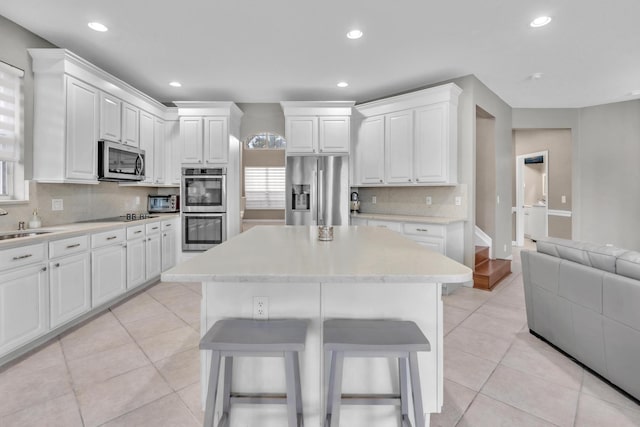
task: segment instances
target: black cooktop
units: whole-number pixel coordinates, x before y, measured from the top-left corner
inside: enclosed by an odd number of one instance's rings
[[[132,222],[140,220],[156,218],[160,215],[140,214],[127,214],[122,216],[113,217],[98,219],[83,221],[80,222],[86,223],[109,222]]]

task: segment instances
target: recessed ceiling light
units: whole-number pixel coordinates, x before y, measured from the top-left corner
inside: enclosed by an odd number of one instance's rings
[[[350,39],[358,39],[362,37],[363,36],[363,32],[361,30],[355,29],[353,30],[352,30],[347,33],[347,37]]]
[[[540,16],[531,21],[530,26],[535,28],[544,26],[550,23],[551,21],[551,17],[547,16]]]
[[[180,87],[182,86],[180,82],[174,81],[173,81],[169,83],[170,86],[174,87],[178,88],[176,87]]]
[[[532,80],[538,80],[542,78],[543,77],[543,73],[538,73],[540,72],[532,74],[529,78]]]
[[[350,85],[346,82],[342,81],[342,82],[337,83],[337,86],[341,88],[345,88],[349,86]]]
[[[98,22],[92,22],[88,23],[88,25],[92,30],[100,32],[104,32],[108,31],[108,28],[104,25]]]

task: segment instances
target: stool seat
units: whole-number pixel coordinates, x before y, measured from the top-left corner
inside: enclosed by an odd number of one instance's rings
[[[305,345],[307,325],[306,321],[293,319],[271,320],[267,321],[247,319],[224,319],[215,323],[203,337],[200,342],[200,349],[207,350],[234,351],[303,351]]]
[[[274,320],[230,319],[224,319],[215,323],[200,340],[200,350],[211,350],[211,362],[204,422],[204,426],[213,427],[215,408],[219,394],[222,404],[221,416],[218,422],[218,427],[229,427],[231,405],[236,403],[249,404],[271,404],[278,403],[287,405],[287,427],[299,427],[303,426],[302,401],[299,362],[299,352],[304,350],[306,341],[307,321],[291,319]],[[285,366],[286,386],[286,394],[282,397],[269,394],[235,394],[231,389],[233,370],[233,360],[235,356],[248,357],[283,357]],[[220,371],[222,371],[222,392],[219,393],[218,386]]]
[[[409,413],[409,401],[413,402],[413,416],[416,427],[425,427],[426,423],[423,411],[417,352],[422,351],[430,351],[430,343],[417,325],[410,321],[388,320],[342,319],[333,319],[324,321],[323,344],[326,357],[330,364],[324,427],[340,427],[340,408],[342,404],[361,405],[399,405],[402,427],[412,426]],[[381,357],[396,358],[398,362],[398,371],[400,395],[377,394],[369,395],[350,395],[342,394],[342,382],[344,359],[348,357]]]
[[[323,339],[325,351],[384,351],[388,350],[403,351],[430,351],[430,343],[416,324],[410,321],[382,320],[370,320],[332,319],[324,322],[324,330]]]

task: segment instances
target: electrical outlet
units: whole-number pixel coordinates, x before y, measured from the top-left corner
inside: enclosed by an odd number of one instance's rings
[[[461,196],[456,196],[455,199],[455,205],[457,206],[461,206],[462,199]]]
[[[497,204],[500,204],[500,197],[498,194],[496,200],[497,198]]]
[[[432,205],[432,197],[430,196],[426,196],[426,204],[428,205]]]
[[[141,201],[141,200],[140,196],[136,196],[135,199],[135,203],[136,205],[140,205]]]
[[[377,198],[376,196],[372,196],[372,204],[376,204],[377,202]]]
[[[506,252],[507,250],[507,244],[504,244],[503,251]]]
[[[52,199],[52,211],[63,211],[63,199]]]
[[[269,304],[268,297],[259,297],[257,296],[253,298],[253,318],[257,320],[268,320],[269,316]]]
[[[561,203],[564,203],[562,204],[566,203],[566,195],[562,195],[561,198]]]

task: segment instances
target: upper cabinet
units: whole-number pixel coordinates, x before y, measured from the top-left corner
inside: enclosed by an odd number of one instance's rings
[[[97,143],[101,139],[144,148],[147,158],[147,179],[142,185],[152,186],[163,185],[167,174],[164,152],[164,129],[160,129],[160,124],[170,110],[165,106],[65,49],[28,49],[33,61],[34,83],[33,178],[36,182],[97,184]]]
[[[348,154],[350,147],[350,120],[351,112],[354,102],[347,101],[345,102],[281,102],[285,117],[286,155]]]
[[[194,165],[225,164],[229,162],[230,143],[235,132],[229,130],[239,128],[240,119],[243,112],[232,102],[212,102],[208,103],[188,102],[176,102],[179,108],[180,124],[180,139],[182,163]]]
[[[445,85],[360,105],[355,108],[361,117],[354,147],[355,154],[353,158],[354,180],[353,185],[363,186],[374,185],[455,185],[457,181],[457,105],[461,89],[454,84]]]

